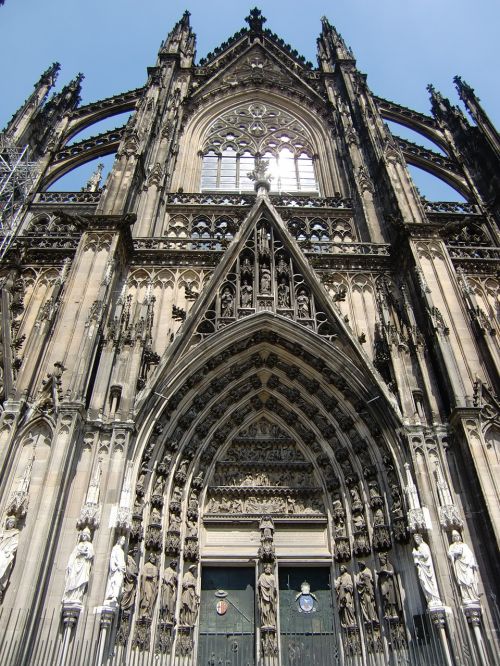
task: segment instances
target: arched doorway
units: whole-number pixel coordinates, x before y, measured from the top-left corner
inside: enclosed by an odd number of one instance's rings
[[[150,614],[139,611],[132,627],[131,616],[121,628],[123,641],[145,650],[154,642],[160,653],[182,655],[191,663],[304,663],[395,663],[408,656],[409,628],[406,617],[421,606],[419,596],[401,595],[402,575],[415,593],[414,571],[406,544],[408,540],[401,474],[404,448],[395,431],[393,415],[380,404],[375,411],[366,395],[374,388],[355,375],[347,359],[314,334],[289,321],[265,312],[225,329],[190,352],[155,394],[168,400],[151,415],[139,469],[131,535],[132,546],[143,541],[143,562],[151,561],[158,584],[158,608]]]

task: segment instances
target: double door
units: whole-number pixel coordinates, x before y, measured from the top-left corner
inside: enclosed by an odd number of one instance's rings
[[[256,572],[253,567],[204,567],[202,573],[198,659],[199,666],[255,666],[257,650],[256,641],[256,627],[258,623],[258,605],[255,586]],[[334,623],[330,571],[328,567],[279,566],[279,620],[280,666],[329,666],[338,663],[337,639],[339,632]]]

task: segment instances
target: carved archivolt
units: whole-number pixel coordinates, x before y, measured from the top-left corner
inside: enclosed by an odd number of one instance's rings
[[[200,554],[200,529],[211,522],[258,522],[266,513],[278,521],[317,521],[330,524],[335,558],[338,562],[389,550],[394,541],[407,541],[407,532],[404,514],[404,499],[397,471],[398,467],[375,420],[364,421],[359,413],[365,409],[341,376],[329,370],[324,362],[298,346],[275,335],[261,332],[221,350],[184,381],[157,416],[154,428],[142,454],[135,488],[130,537],[132,553],[136,553],[135,544],[144,543],[144,558],[134,557],[133,567],[146,577],[155,569],[153,579],[168,580],[170,587],[155,608],[139,601],[134,622],[134,608],[123,609],[118,638],[124,644],[131,635],[134,647],[149,649],[152,634],[162,637],[157,649],[168,653],[172,648],[173,636],[167,601],[182,595],[193,575],[196,579]],[[197,614],[195,606],[179,615],[179,645],[191,646]],[[261,555],[272,560],[272,547]],[[147,592],[139,585],[139,597]]]

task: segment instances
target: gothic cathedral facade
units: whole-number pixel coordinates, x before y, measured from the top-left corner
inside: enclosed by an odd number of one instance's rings
[[[340,34],[323,18],[315,67],[264,26],[265,18],[254,8],[244,28],[196,64],[194,36],[187,11],[163,43],[143,87],[83,106],[79,104],[81,76],[50,97],[59,65],[49,68],[0,136],[2,161],[28,150],[33,183],[2,197],[0,449],[0,665],[5,666],[227,665],[232,666],[367,665],[490,666],[498,664],[499,598],[499,296],[500,140],[471,87],[457,77],[457,89],[472,120],[430,86],[432,116],[375,96]],[[111,152],[117,155],[103,188],[99,171],[81,192],[54,192],[49,186],[77,166]],[[453,186],[460,202],[432,202],[419,195],[406,165],[421,167]],[[82,129],[124,111],[133,112],[124,126],[88,139],[71,141]],[[425,148],[392,134],[384,119],[407,126],[435,143],[440,151]]]

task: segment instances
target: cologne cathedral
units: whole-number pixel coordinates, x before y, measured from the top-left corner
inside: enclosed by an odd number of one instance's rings
[[[466,114],[431,86],[429,116],[372,93],[350,49],[326,17],[322,19],[315,66],[266,27],[261,11],[252,9],[243,28],[200,61],[195,59],[195,38],[187,11],[163,42],[142,87],[81,106],[81,75],[52,95],[59,64],[48,69],[0,135],[0,337],[0,666],[418,666],[493,666],[498,663],[500,511],[499,294],[500,138],[471,87],[457,76],[455,83]],[[112,153],[116,160],[103,184],[100,166],[81,191],[55,191],[52,184],[74,168]],[[455,189],[457,201],[434,202],[420,196],[407,165],[423,168]],[[82,140],[78,134],[101,120],[129,112],[125,125]],[[435,151],[392,134],[385,120],[411,129],[435,144]]]

